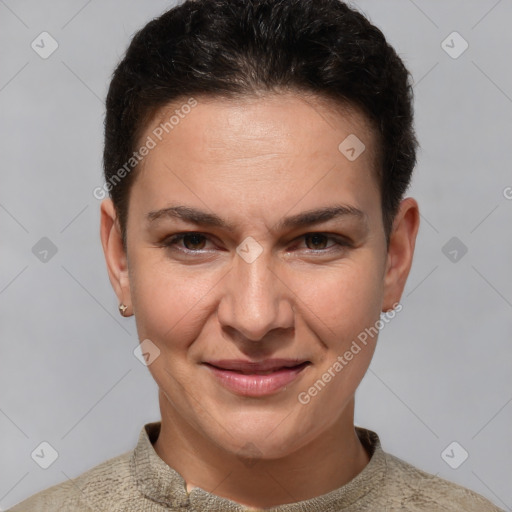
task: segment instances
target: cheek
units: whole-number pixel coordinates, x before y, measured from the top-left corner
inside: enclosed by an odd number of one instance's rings
[[[378,263],[369,252],[364,258],[362,252],[359,258],[344,262],[343,266],[318,275],[316,279],[308,279],[303,283],[302,294],[307,305],[309,328],[316,331],[317,336],[323,340],[324,349],[315,372],[301,390],[302,394],[297,397],[302,405],[305,399],[314,412],[310,416],[315,418],[314,428],[323,429],[336,419],[335,411],[341,411],[352,397],[365,374],[371,361],[375,349],[376,337],[369,337],[365,330],[376,323],[380,316],[382,286]],[[325,414],[326,404],[331,404],[327,407],[334,414]]]
[[[149,338],[159,345],[164,344],[168,346],[188,345],[197,335],[201,325],[201,319],[208,300],[209,293],[219,280],[219,276],[191,268],[180,268],[161,261],[151,261],[151,251],[144,251],[134,263],[134,267],[138,270],[132,274],[132,299],[136,313],[136,322],[140,339]]]
[[[309,311],[308,316],[316,317],[316,322],[330,339],[334,339],[334,343],[343,343],[348,336],[355,336],[368,325],[373,323],[379,318],[382,300],[383,286],[379,271],[379,265],[370,251],[366,251],[366,255],[361,252],[357,257],[343,261],[338,266],[328,269],[323,269],[318,272],[294,277],[295,283],[292,289],[297,290],[298,301],[307,307],[304,311]]]
[[[373,251],[361,249],[357,253],[334,266],[289,272],[285,271],[282,278],[290,292],[289,300],[295,304],[296,312],[316,331],[318,336],[331,346],[336,344],[339,351],[363,330],[379,318],[382,296],[382,284],[379,273],[379,264]],[[167,350],[171,347],[185,347],[190,344],[200,335],[205,319],[217,305],[212,303],[212,290],[221,294],[223,272],[209,272],[197,267],[177,266],[165,261],[153,250],[140,251],[132,261],[136,270],[131,277],[132,298],[140,340],[149,338],[159,345],[167,344]]]

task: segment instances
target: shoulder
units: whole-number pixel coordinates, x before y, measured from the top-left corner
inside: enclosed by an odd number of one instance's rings
[[[11,508],[6,512],[47,512],[61,510],[68,512],[87,510],[111,510],[113,505],[118,506],[123,502],[131,500],[136,489],[130,469],[132,452],[131,451],[110,459],[74,478],[55,485],[37,493]]]
[[[396,509],[413,512],[431,510],[442,512],[458,512],[462,510],[466,512],[502,512],[502,510],[479,494],[464,487],[423,471],[399,458],[388,453],[384,453],[386,464],[386,490],[389,494],[389,501],[400,507]]]

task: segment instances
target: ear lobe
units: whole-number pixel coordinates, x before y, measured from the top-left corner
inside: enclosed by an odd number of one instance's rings
[[[384,294],[382,307],[382,311],[387,311],[394,308],[394,305],[400,301],[412,264],[416,239],[420,221],[418,204],[414,198],[407,198],[401,201],[399,210],[395,218],[392,232],[390,235],[386,273],[384,277]]]
[[[111,284],[117,296],[119,303],[123,303],[127,305],[131,305],[130,290],[128,272],[127,257],[123,247],[121,233],[118,218],[112,200],[108,198],[103,200],[100,206],[100,235],[108,273]]]

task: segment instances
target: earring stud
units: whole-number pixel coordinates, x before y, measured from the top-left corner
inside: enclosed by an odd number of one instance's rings
[[[122,316],[124,316],[125,312],[127,308],[127,306],[121,303],[119,306],[119,309]]]

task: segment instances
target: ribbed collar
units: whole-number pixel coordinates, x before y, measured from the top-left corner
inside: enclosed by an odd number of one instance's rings
[[[243,512],[261,510],[268,512],[338,512],[356,503],[364,509],[364,504],[377,494],[383,482],[386,469],[386,459],[381,447],[379,437],[375,432],[358,427],[356,429],[358,436],[371,457],[366,467],[354,478],[344,486],[312,499],[265,509],[248,508],[230,500],[223,498],[197,487],[188,492],[183,477],[160,458],[153,446],[159,434],[161,421],[145,424],[140,433],[138,443],[132,454],[130,462],[132,472],[139,490],[149,499],[164,505],[171,509],[194,511],[223,512]]]

